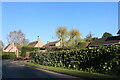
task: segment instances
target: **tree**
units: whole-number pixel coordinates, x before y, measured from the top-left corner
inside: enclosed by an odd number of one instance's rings
[[[102,39],[103,38],[113,37],[112,36],[112,34],[108,32],[107,32],[103,33]]]
[[[94,37],[93,36],[92,41],[98,39],[98,37]]]
[[[56,30],[56,35],[61,42],[61,45],[64,46],[65,42],[64,44],[66,37],[67,39],[67,28],[63,26],[64,27],[58,27]]]
[[[92,42],[92,37],[93,35],[90,31],[89,33],[84,40],[87,42]]]
[[[76,46],[78,48],[86,48],[87,46],[87,42],[83,41],[79,42],[78,43]]]
[[[25,46],[29,43],[28,39],[25,38],[25,34],[20,30],[16,31],[15,30],[10,32],[9,33],[7,36],[8,42],[9,44],[16,43],[20,45],[21,48],[21,46]]]
[[[77,45],[79,41],[80,42],[81,41],[80,36],[81,34],[79,30],[73,29],[69,31],[69,38],[68,43],[71,45]]]
[[[4,44],[1,40],[0,42],[0,51],[3,51],[4,45]]]

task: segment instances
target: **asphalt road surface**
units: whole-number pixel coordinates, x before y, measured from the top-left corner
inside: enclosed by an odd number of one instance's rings
[[[79,79],[76,77],[67,75],[53,72],[45,70],[39,69],[40,70],[30,67],[29,67],[22,65],[15,64],[14,61],[3,60],[2,63],[2,78],[61,78],[65,79],[69,78],[70,79]],[[80,78],[79,80],[81,80]]]

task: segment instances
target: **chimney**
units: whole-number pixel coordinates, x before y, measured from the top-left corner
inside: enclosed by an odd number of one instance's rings
[[[36,37],[38,37],[37,41],[39,41],[39,39],[40,41],[39,36]]]

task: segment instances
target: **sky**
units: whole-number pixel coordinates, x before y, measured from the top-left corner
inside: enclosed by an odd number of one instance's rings
[[[68,30],[72,29],[76,29],[80,30],[81,34],[82,34],[81,38],[85,38],[85,37],[90,31],[93,35],[93,37],[98,37],[100,38],[104,32],[109,32],[113,34],[115,36],[117,35],[118,27],[118,3],[116,2],[3,2],[2,5],[2,40],[7,46],[7,38],[6,38],[10,31],[18,30],[21,29],[26,36],[27,40],[28,38],[31,43],[31,41],[35,41],[37,40],[37,36],[40,36],[40,40],[45,44],[48,42],[46,41],[54,41],[58,40],[55,34],[56,28],[59,26],[66,26]]]

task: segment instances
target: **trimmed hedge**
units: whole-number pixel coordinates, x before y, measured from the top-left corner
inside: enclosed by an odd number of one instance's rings
[[[45,48],[47,49],[47,52],[59,51],[63,50],[67,50],[76,49],[76,48],[68,46],[69,47],[60,47],[54,46],[56,47],[49,47]]]
[[[107,46],[103,46],[99,47],[94,48],[96,47],[81,49],[83,50],[78,49],[62,51],[53,52],[45,53],[38,53],[40,54],[32,53],[30,54],[30,58],[32,61],[41,65],[51,66],[58,67],[62,67],[70,69],[76,69],[89,72],[108,73],[106,74],[120,74],[120,45],[111,45]]]
[[[2,59],[15,59],[16,58],[16,54],[13,52],[2,52],[1,57],[2,55]]]
[[[27,46],[23,46],[21,49],[21,55],[22,57],[26,57],[26,52],[28,51],[32,52],[31,51],[37,52],[35,51],[41,50],[45,50],[45,48],[41,47],[35,47]]]

